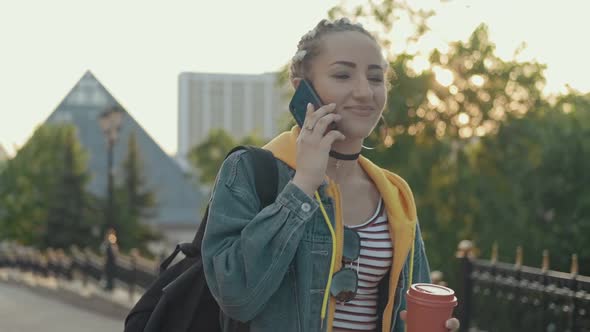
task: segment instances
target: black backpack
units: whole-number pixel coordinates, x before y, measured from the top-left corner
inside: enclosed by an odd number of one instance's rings
[[[173,253],[161,263],[160,274],[132,309],[125,320],[125,332],[186,332],[191,331],[214,332],[221,331],[220,322],[220,308],[211,294],[206,282],[202,266],[201,247],[207,219],[209,207],[208,206],[192,243],[181,243],[177,245]],[[261,203],[261,209],[274,202],[277,194],[278,172],[274,157],[270,151],[248,146],[237,146],[228,155],[239,150],[249,150],[253,155],[255,175],[255,187]],[[230,320],[231,331],[249,332],[248,324]],[[169,268],[167,268],[181,250],[186,257]]]

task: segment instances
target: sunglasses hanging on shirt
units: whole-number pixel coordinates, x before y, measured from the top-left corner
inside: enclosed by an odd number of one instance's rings
[[[357,293],[358,287],[358,279],[361,243],[360,236],[356,231],[348,228],[344,228],[343,259],[343,268],[333,275],[330,290],[331,295],[340,303],[348,302],[354,299]]]

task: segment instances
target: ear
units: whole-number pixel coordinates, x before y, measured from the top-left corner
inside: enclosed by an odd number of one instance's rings
[[[297,89],[302,79],[298,77],[296,77],[291,80],[291,83],[295,90]]]

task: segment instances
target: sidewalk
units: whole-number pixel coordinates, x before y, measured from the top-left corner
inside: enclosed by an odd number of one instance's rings
[[[29,272],[23,272],[13,269],[0,268],[0,283],[18,287],[24,287],[32,291],[37,294],[93,312],[101,314],[111,318],[123,320],[129,311],[141,296],[141,293],[136,292],[130,296],[128,289],[116,285],[115,289],[111,292],[107,292],[99,285],[89,281],[86,286],[79,280],[69,281],[61,280],[51,277],[41,277]]]

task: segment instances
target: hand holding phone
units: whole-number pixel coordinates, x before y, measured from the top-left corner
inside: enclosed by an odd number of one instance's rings
[[[302,80],[299,85],[289,105],[290,110],[301,130],[297,142],[297,161],[296,173],[293,179],[293,183],[311,197],[325,179],[328,160],[330,151],[333,143],[338,140],[345,140],[344,135],[335,129],[335,123],[341,120],[341,115],[335,113],[336,104],[323,105],[321,101],[309,82]]]
[[[289,109],[300,128],[303,128],[303,124],[305,120],[305,116],[307,111],[307,106],[310,102],[314,106],[314,110],[316,110],[322,106],[323,104],[319,97],[313,88],[310,82],[306,80],[301,80],[291,100],[289,105]]]
[[[291,100],[289,105],[289,109],[299,127],[303,129],[303,124],[305,120],[307,110],[307,106],[310,102],[314,107],[314,111],[317,110],[324,105],[310,82],[304,79],[305,80],[301,80]],[[337,128],[335,123],[331,123],[328,128],[328,130],[336,130]]]

